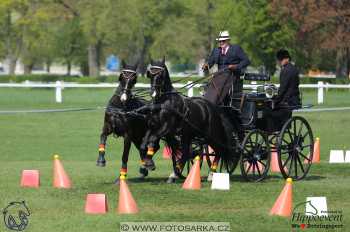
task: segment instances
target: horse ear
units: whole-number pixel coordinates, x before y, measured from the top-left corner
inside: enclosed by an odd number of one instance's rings
[[[121,62],[122,68],[125,68],[126,66],[126,64],[124,60],[122,58]]]

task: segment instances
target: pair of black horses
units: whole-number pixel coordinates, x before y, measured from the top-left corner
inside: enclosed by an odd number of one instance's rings
[[[105,113],[103,129],[100,137],[99,154],[97,162],[97,166],[105,166],[105,146],[108,135],[112,134],[124,137],[124,146],[122,158],[122,167],[120,171],[121,176],[127,174],[127,164],[131,143],[135,145],[139,152],[141,161],[140,172],[142,178],[148,175],[148,170],[155,170],[155,165],[151,157],[158,151],[160,140],[164,140],[172,151],[173,172],[169,177],[168,182],[174,182],[181,174],[184,165],[188,160],[193,158],[191,152],[191,145],[194,139],[201,139],[214,150],[216,155],[221,158],[222,162],[233,162],[235,168],[241,155],[237,150],[238,145],[235,138],[240,137],[240,121],[238,113],[228,108],[218,106],[201,97],[186,97],[177,92],[172,85],[168,70],[165,64],[165,59],[158,61],[152,61],[146,75],[150,80],[151,86],[150,93],[152,100],[147,101],[134,95],[132,90],[137,81],[137,65],[130,65],[122,64],[122,69],[119,79],[119,86],[107,105]],[[216,78],[228,74],[220,73]]]

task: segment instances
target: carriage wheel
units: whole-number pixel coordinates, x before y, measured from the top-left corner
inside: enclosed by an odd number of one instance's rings
[[[240,159],[241,153],[240,143],[238,138],[235,134],[232,138],[233,140],[233,144],[235,144],[236,145],[232,148],[231,149],[232,154],[230,159],[229,160],[225,160],[221,158],[219,162],[219,168],[220,172],[225,172],[230,174],[231,175],[232,175],[237,166]]]
[[[265,179],[268,173],[269,169],[271,156],[270,151],[270,147],[267,135],[259,130],[251,130],[245,137],[242,144],[242,156],[240,164],[242,176],[249,181],[253,181],[257,182]]]
[[[311,166],[312,162],[314,145],[313,134],[311,128],[309,124],[303,117],[295,116],[288,120],[284,125],[278,137],[277,141],[277,145],[278,159],[280,170],[284,178],[290,177],[294,180],[300,180],[304,178],[307,174]]]

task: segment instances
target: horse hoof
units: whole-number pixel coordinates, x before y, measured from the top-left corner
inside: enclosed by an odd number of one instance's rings
[[[147,170],[153,171],[157,168],[156,167],[153,160],[151,159],[147,160],[146,160],[144,165]]]
[[[213,172],[210,172],[208,175],[207,180],[208,182],[212,182],[213,176]]]
[[[211,182],[213,177],[213,172],[210,171],[208,175],[207,180],[209,182]]]
[[[141,166],[139,170],[140,176],[140,178],[144,178],[148,176],[148,170],[146,168],[142,167]]]
[[[176,182],[176,178],[169,177],[166,182],[166,183],[171,184],[175,183]]]
[[[106,165],[106,161],[104,157],[104,156],[105,155],[100,153],[97,160],[97,164],[96,165],[100,167],[105,167]]]
[[[97,161],[96,166],[103,167],[107,166],[106,165],[106,161]]]

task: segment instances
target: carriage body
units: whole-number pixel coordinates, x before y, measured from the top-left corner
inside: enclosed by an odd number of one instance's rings
[[[305,118],[298,116],[293,116],[292,113],[296,107],[281,109],[274,109],[274,103],[272,99],[272,95],[267,92],[263,85],[257,86],[253,91],[237,93],[235,95],[231,95],[229,101],[226,102],[226,106],[233,107],[241,113],[241,122],[245,132],[245,137],[241,143],[241,156],[240,165],[242,176],[249,181],[261,181],[267,177],[270,167],[271,159],[274,159],[272,169],[276,173],[276,163],[278,163],[278,168],[284,178],[292,177],[295,181],[302,179],[307,175],[312,163],[314,141],[311,127]],[[263,75],[255,74],[245,75],[245,80],[258,81],[268,81],[270,77]]]

